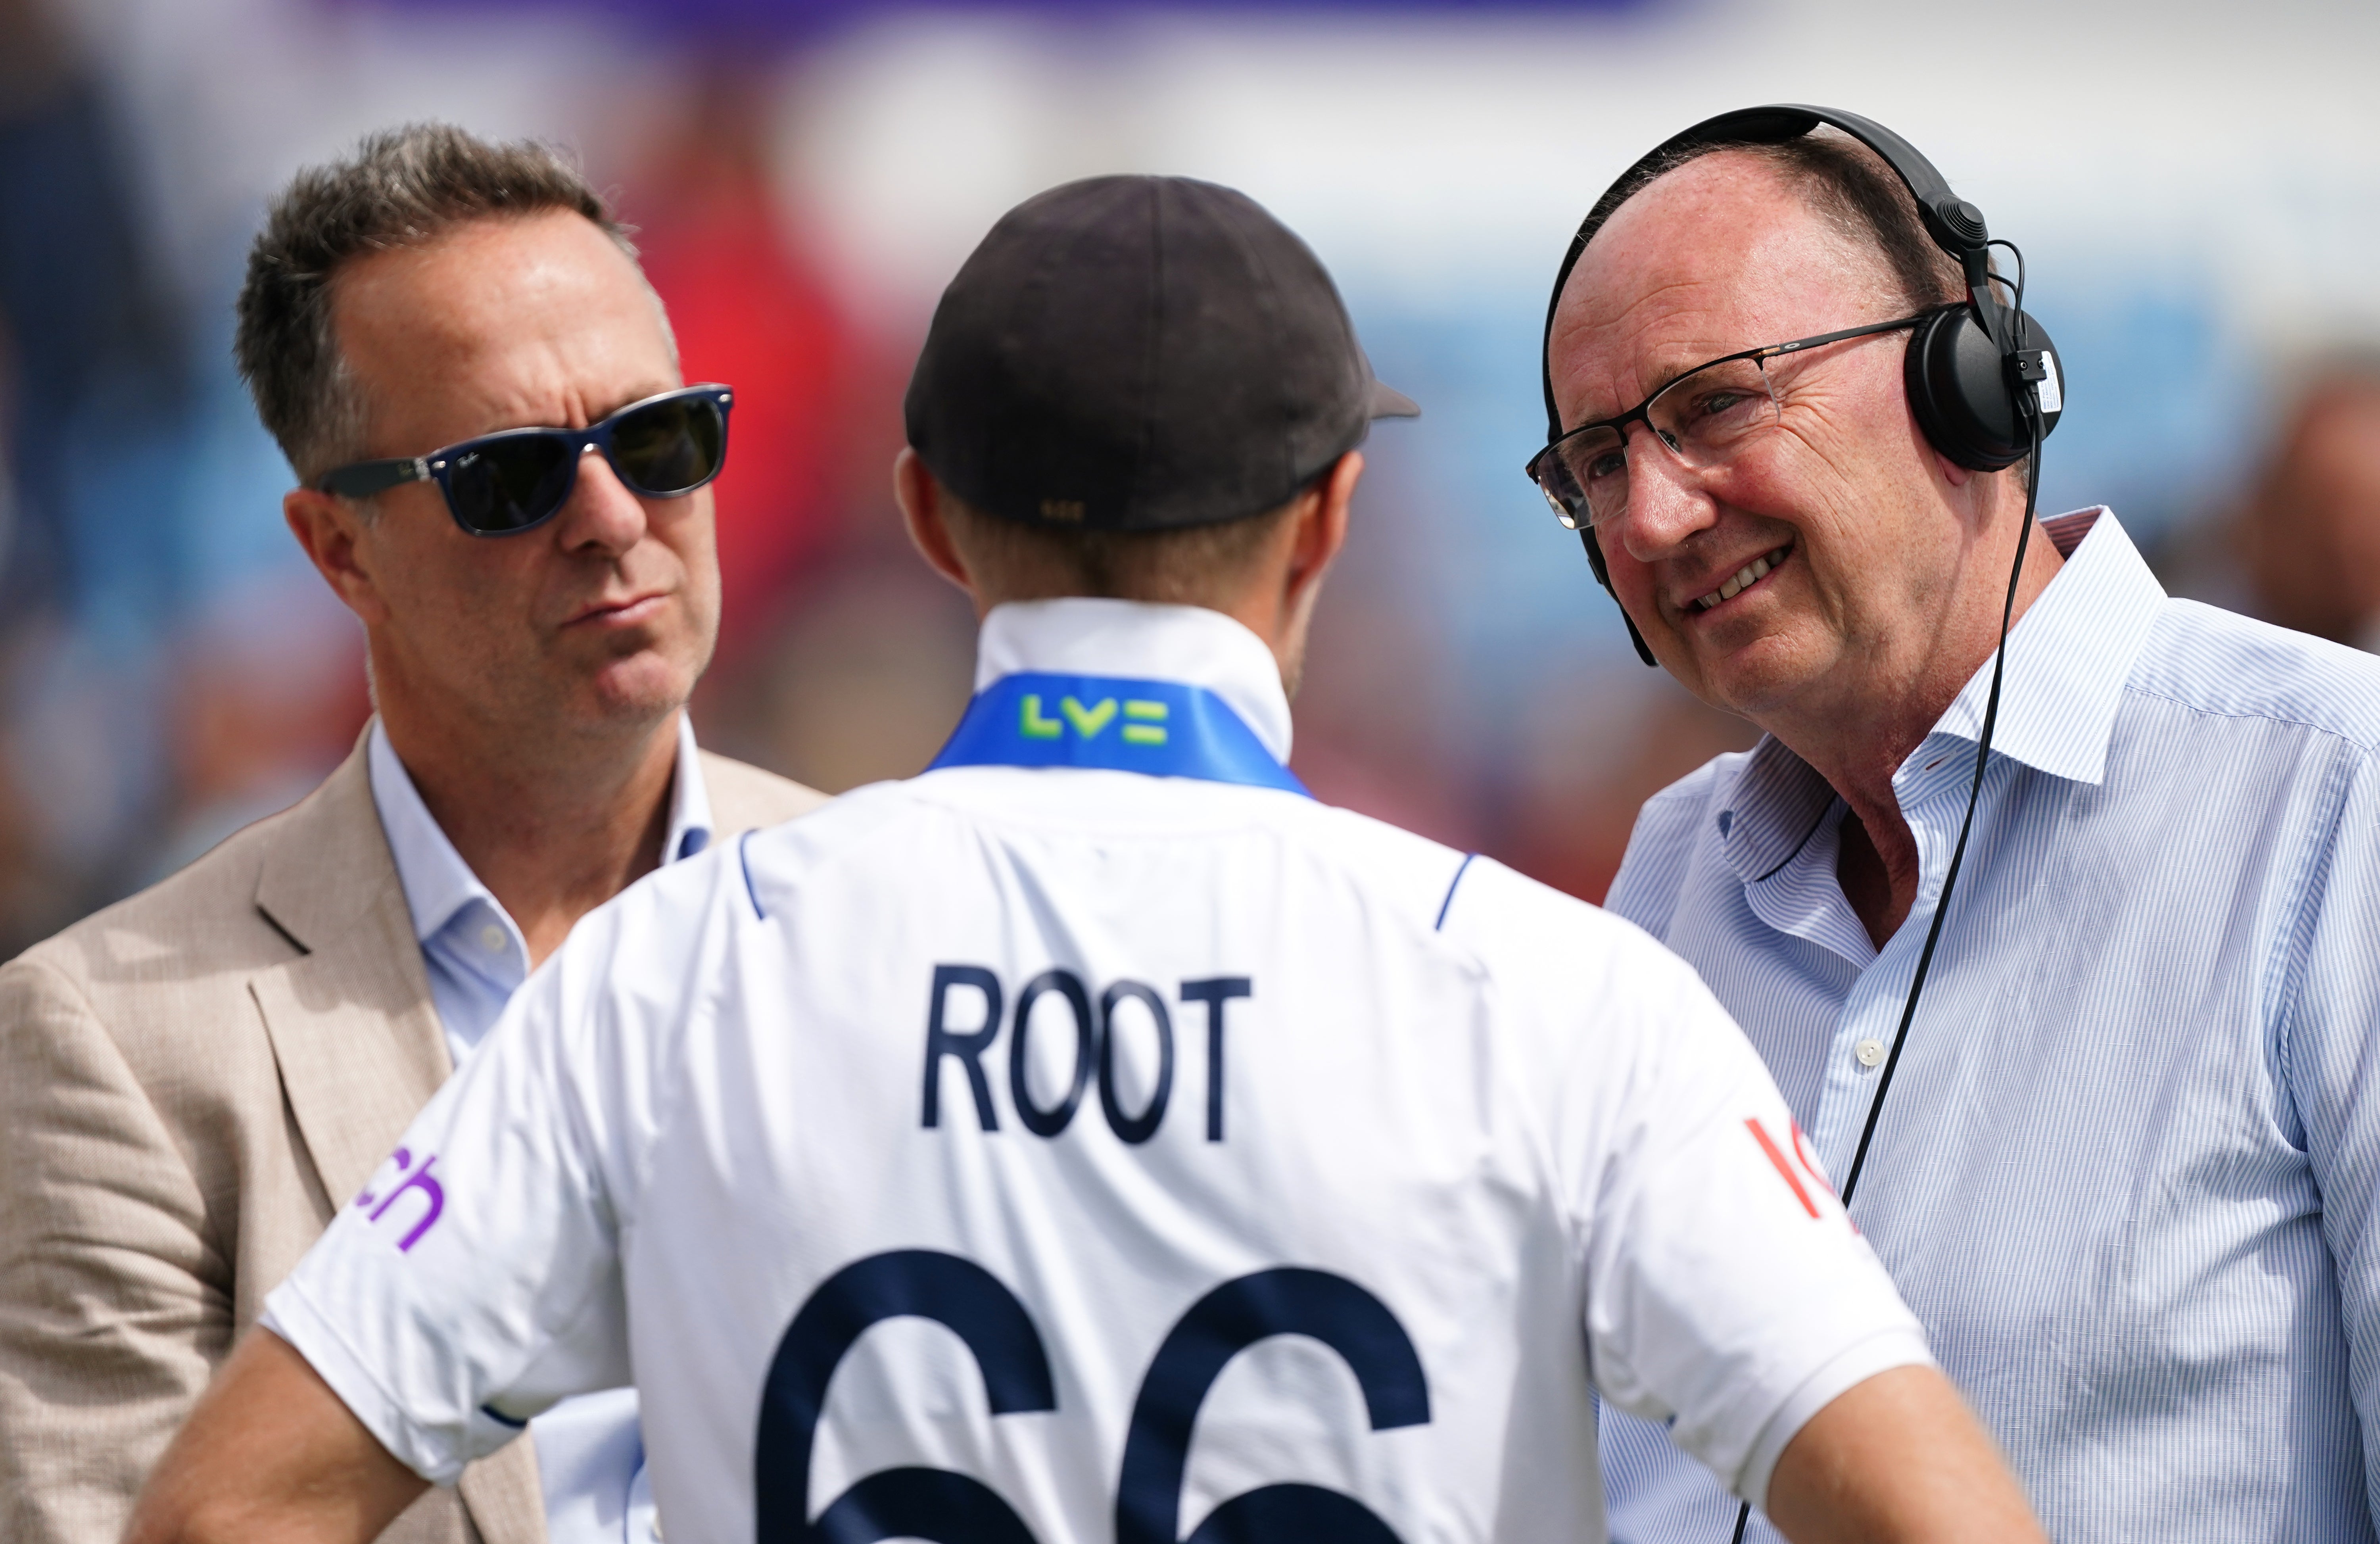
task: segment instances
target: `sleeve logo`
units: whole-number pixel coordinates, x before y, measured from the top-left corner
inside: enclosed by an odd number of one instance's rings
[[[412,1227],[402,1237],[397,1246],[399,1252],[408,1252],[442,1217],[443,1205],[443,1186],[431,1172],[437,1155],[425,1155],[417,1168],[407,1148],[398,1147],[389,1161],[402,1177],[382,1198],[368,1187],[353,1202],[355,1209],[372,1208],[366,1221],[377,1224],[410,1194],[418,1194],[425,1205],[417,1212],[408,1206],[397,1218],[399,1225],[409,1216],[414,1219]]]
[[[1808,1155],[1797,1123],[1789,1123],[1793,1157],[1790,1160],[1756,1117],[1747,1118],[1744,1124],[1773,1167],[1783,1179],[1810,1218],[1819,1219],[1823,1213],[1796,1171],[1796,1161],[1821,1193],[1832,1198],[1832,1186]]]

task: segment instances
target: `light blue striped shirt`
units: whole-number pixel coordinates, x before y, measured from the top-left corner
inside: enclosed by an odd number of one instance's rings
[[[2165,595],[2114,518],[2092,510],[2044,524],[2070,559],[2011,633],[2001,712],[1964,869],[1852,1213],[1930,1333],[1936,1354],[2006,1449],[2053,1537],[2062,1541],[2371,1540],[2380,1352],[2380,659]],[[1773,738],[1705,766],[1646,805],[1608,903],[1693,962],[1762,1052],[1829,1173],[1846,1174],[1958,834],[1989,678],[1986,663],[1893,781],[1922,855],[1922,884],[1908,919],[1879,954],[1840,892],[1836,864],[1843,804],[1811,768]],[[1625,1544],[1727,1544],[1736,1504],[1653,1427],[1607,1411],[1601,1450],[1616,1538]]]

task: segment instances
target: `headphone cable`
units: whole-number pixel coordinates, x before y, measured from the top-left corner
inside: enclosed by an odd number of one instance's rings
[[[1840,1202],[1848,1211],[1866,1161],[1883,1107],[1928,975],[1967,847],[1992,745],[2002,692],[2007,639],[2036,509],[2043,432],[2037,388],[2023,394],[2021,403],[2030,434],[2024,512],[2005,599],[1989,692],[1980,735],[1970,794],[1957,841],[1887,1061],[1881,1072],[1851,1169],[1840,1191]],[[2019,251],[2013,327],[2022,344],[2023,261]],[[1743,1544],[1751,1508],[1749,1501],[1741,1504],[1730,1544]]]
[[[1989,692],[1980,735],[1970,794],[1957,841],[1900,1019],[1840,1196],[1847,1210],[1862,1174],[1888,1093],[1928,975],[1962,862],[1985,773],[2002,694],[2007,639],[2037,506],[2042,425],[2037,387],[2018,396],[2030,435],[2024,512],[2006,593]],[[2010,243],[1999,243],[2017,254],[2018,275],[2010,326],[2016,332],[2015,344],[2022,346],[2024,266],[2022,253]]]

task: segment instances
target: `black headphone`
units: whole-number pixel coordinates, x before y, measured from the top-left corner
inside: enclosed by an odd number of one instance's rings
[[[2034,443],[2028,399],[2038,387],[2041,436],[2054,429],[2062,408],[2063,371],[2054,345],[2034,317],[1992,296],[1988,229],[1980,209],[1956,197],[1937,170],[1905,140],[1870,119],[1840,110],[1796,104],[1775,104],[1724,113],[1677,134],[1640,159],[1607,189],[1571,242],[1553,286],[1541,346],[1541,377],[1550,443],[1563,432],[1550,376],[1550,334],[1565,285],[1613,194],[1650,165],[1681,150],[1702,145],[1779,143],[1802,137],[1823,123],[1842,130],[1878,154],[1912,192],[1929,237],[1961,265],[1970,298],[1933,311],[1911,334],[1904,359],[1904,380],[1912,413],[1929,444],[1956,464],[1978,471],[1999,471],[2027,456]],[[1597,583],[1611,590],[1608,566],[1591,525],[1581,524],[1579,531]],[[1657,663],[1623,608],[1632,642],[1646,666]]]

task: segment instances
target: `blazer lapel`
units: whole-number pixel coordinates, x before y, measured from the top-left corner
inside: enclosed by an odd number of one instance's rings
[[[297,960],[256,974],[249,983],[274,1049],[290,1110],[334,1209],[359,1191],[453,1067],[409,912],[370,790],[364,739],[346,762],[289,815],[264,858],[255,898],[259,909],[304,953]],[[547,1544],[543,1501],[532,1442],[518,1440],[466,1469],[459,1487],[472,1524],[483,1544]]]
[[[249,984],[274,1047],[292,1112],[334,1206],[358,1192],[453,1068],[402,889],[371,796],[362,745],[290,818],[264,857],[256,898],[260,909],[305,953],[299,959],[256,975]]]

